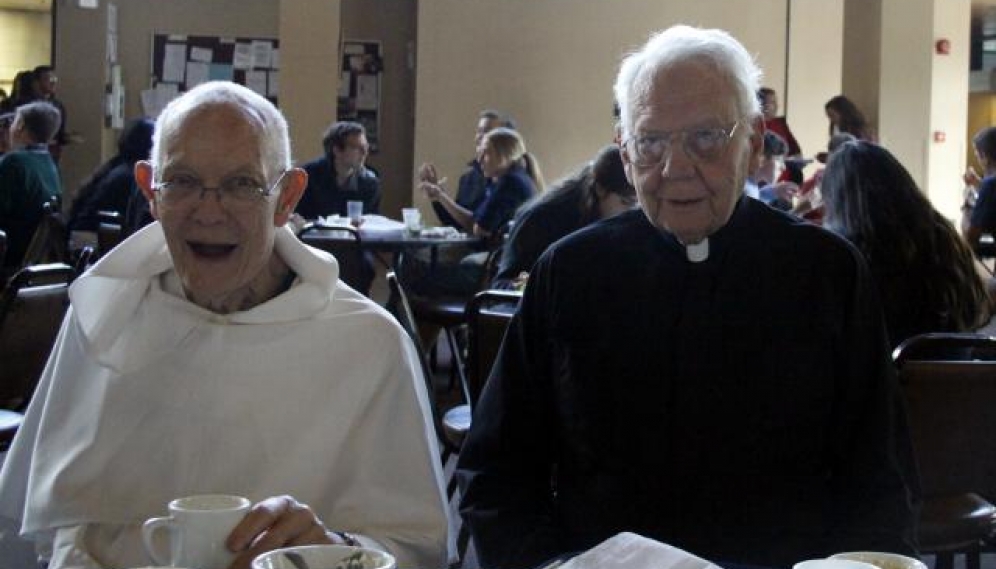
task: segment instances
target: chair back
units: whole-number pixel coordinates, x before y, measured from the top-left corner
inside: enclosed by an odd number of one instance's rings
[[[80,249],[77,253],[73,265],[75,276],[74,274],[74,279],[84,273],[90,266],[94,259],[95,253],[94,246],[88,245]]]
[[[394,271],[388,271],[386,277],[389,289],[389,297],[385,308],[395,317],[413,343],[419,358],[419,362],[425,383],[435,431],[442,449],[447,447],[448,443],[442,428],[442,415],[439,409],[434,395],[433,376],[428,360],[427,353],[421,341],[414,316],[408,298],[400,281]]]
[[[894,357],[907,404],[912,442],[920,473],[925,498],[971,493],[977,494],[989,501],[996,500],[996,440],[992,435],[996,430],[996,357],[976,358],[996,355],[996,339],[972,334],[931,334],[915,337],[899,347]]]
[[[365,263],[360,235],[355,228],[344,226],[326,226],[313,222],[308,222],[298,233],[299,239],[307,245],[329,252],[336,258],[339,268],[339,278],[351,287],[365,294],[367,285],[364,271]]]
[[[123,216],[120,212],[105,210],[97,211],[99,221],[97,231],[97,253],[98,257],[102,257],[123,240],[123,232],[122,228]]]
[[[5,259],[7,248],[7,237],[6,232],[0,229],[0,267],[2,267]]]
[[[0,299],[0,360],[3,364],[0,368],[0,408],[19,410],[25,407],[31,396],[43,370],[69,304],[68,291],[69,285],[75,275],[74,267],[59,263],[25,267],[14,276]]]
[[[468,400],[473,409],[490,374],[507,329],[522,297],[522,292],[506,290],[485,290],[475,295],[467,305],[465,311],[466,320],[468,324],[468,353],[466,371],[467,378]]]
[[[48,263],[64,263],[67,259],[68,229],[60,208],[58,198],[54,198],[43,205],[43,213],[38,225],[26,249],[21,266],[25,267]]]

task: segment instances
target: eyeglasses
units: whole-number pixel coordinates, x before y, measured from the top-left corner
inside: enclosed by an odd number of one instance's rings
[[[672,154],[676,138],[680,137],[683,150],[695,162],[715,160],[724,151],[738,128],[740,121],[736,121],[728,128],[719,127],[699,128],[629,137],[623,144],[631,150],[634,164],[641,168],[649,168],[660,164]]]
[[[202,200],[208,191],[214,191],[220,200],[233,205],[249,205],[264,200],[270,196],[281,182],[287,171],[285,169],[274,182],[267,187],[253,177],[242,175],[234,176],[223,179],[219,185],[214,187],[205,186],[202,181],[194,176],[185,174],[179,174],[164,182],[155,185],[153,190],[157,191],[166,205],[185,205],[197,200]]]

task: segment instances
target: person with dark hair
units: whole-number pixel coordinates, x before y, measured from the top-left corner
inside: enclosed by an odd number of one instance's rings
[[[139,192],[133,173],[135,163],[141,160],[147,160],[151,151],[154,123],[147,119],[138,119],[129,123],[122,131],[118,139],[118,153],[102,165],[83,183],[74,200],[70,211],[69,229],[80,231],[96,231],[100,222],[98,211],[114,211],[124,215],[134,194]]]
[[[833,97],[825,103],[825,112],[829,122],[829,136],[839,133],[848,133],[861,140],[875,141],[875,136],[865,117],[854,103],[844,95],[838,95]]]
[[[967,170],[963,178],[968,189],[962,208],[961,230],[970,247],[977,248],[982,234],[996,234],[996,127],[986,127],[977,132],[973,138],[973,145],[976,158],[983,171],[981,178],[971,167]]]
[[[826,208],[824,225],[849,240],[861,251],[868,262],[883,305],[888,332],[893,348],[912,335],[929,332],[957,332],[974,330],[988,322],[993,310],[993,304],[977,271],[973,254],[950,222],[934,209],[903,165],[886,148],[864,141],[845,143],[831,155],[823,178],[821,190]]]
[[[379,213],[381,194],[380,179],[364,165],[369,149],[365,128],[359,122],[341,121],[330,125],[323,135],[322,142],[325,155],[301,166],[308,174],[308,186],[297,207],[296,213],[309,220],[332,215],[346,216],[346,201],[363,201],[363,213]]]
[[[38,99],[37,88],[33,72],[28,70],[17,72],[12,82],[12,89],[10,95],[5,99],[0,107],[0,113],[14,112],[20,106],[34,101]]]
[[[0,230],[7,232],[8,248],[3,264],[8,268],[15,268],[20,266],[29,243],[42,216],[44,204],[54,197],[61,196],[62,192],[60,177],[47,145],[59,128],[60,118],[59,111],[47,102],[33,102],[18,107],[10,131],[13,150],[0,157]]]
[[[15,115],[16,114],[12,112],[10,113],[4,113],[0,114],[0,157],[1,157],[12,149],[10,131]]]
[[[66,132],[68,122],[65,108],[61,101],[56,97],[56,92],[58,81],[54,68],[48,65],[40,65],[35,67],[32,73],[35,87],[35,95],[37,99],[50,103],[58,109],[62,118],[58,131],[49,143],[49,150],[55,162],[59,162],[63,149],[69,142],[69,138]]]
[[[486,178],[481,170],[480,161],[480,148],[484,135],[496,128],[501,127],[515,130],[515,123],[511,118],[496,111],[488,109],[479,114],[474,137],[475,158],[467,163],[467,170],[459,177],[457,193],[455,197],[450,196],[445,187],[446,178],[440,178],[434,163],[423,163],[419,170],[419,183],[438,185],[442,192],[435,198],[430,197],[433,209],[441,224],[470,232],[459,219],[466,219],[467,214],[477,209],[485,198]]]
[[[617,145],[609,145],[600,150],[595,159],[521,208],[512,225],[512,229],[503,247],[498,270],[492,282],[492,288],[507,288],[520,287],[536,261],[548,246],[565,236],[583,227],[633,208],[636,203],[635,191],[626,177]]]

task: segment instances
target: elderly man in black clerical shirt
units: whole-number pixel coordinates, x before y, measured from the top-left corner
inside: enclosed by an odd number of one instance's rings
[[[621,110],[622,160],[642,206],[566,237],[547,250],[536,265],[480,402],[457,469],[464,493],[460,510],[472,533],[483,568],[530,567],[556,555],[587,549],[621,531],[633,531],[718,561],[777,567],[839,551],[866,549],[913,553],[913,530],[919,491],[905,416],[889,354],[881,310],[862,256],[841,238],[741,195],[751,162],[761,150],[764,125],[756,95],[760,71],[744,47],[724,31],[675,26],[659,34],[623,61],[614,90]],[[790,310],[773,310],[773,294]]]
[[[332,124],[323,135],[323,146],[326,155],[301,166],[308,174],[308,185],[296,209],[297,213],[309,220],[332,215],[347,216],[346,201],[363,201],[363,213],[379,213],[381,194],[380,182],[375,174],[364,165],[369,150],[369,146],[363,125],[355,122],[341,121]]]

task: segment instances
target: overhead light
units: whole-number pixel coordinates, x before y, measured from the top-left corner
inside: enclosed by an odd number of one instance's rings
[[[80,8],[95,9],[99,8],[99,0],[78,0],[78,4]]]

